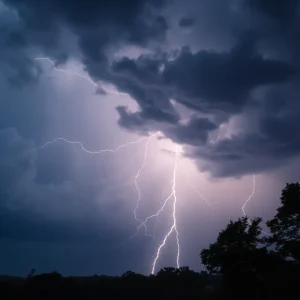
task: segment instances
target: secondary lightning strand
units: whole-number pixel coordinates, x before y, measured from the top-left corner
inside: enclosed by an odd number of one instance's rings
[[[174,232],[175,232],[176,238],[177,248],[176,265],[178,269],[179,267],[180,248],[179,239],[179,234],[177,229],[176,210],[177,199],[176,192],[176,177],[178,165],[179,156],[180,156],[179,146],[177,144],[175,151],[175,161],[173,173],[173,178],[172,191],[171,195],[174,199],[173,204],[173,214],[172,212],[173,223],[170,229],[166,235],[165,236],[162,242],[158,248],[155,259],[153,261],[151,274],[154,274],[156,266],[157,260],[159,259],[161,250],[165,245],[170,235]]]
[[[147,229],[147,222],[151,219],[155,217],[157,218],[157,222],[158,220],[159,214],[163,211],[168,202],[172,197],[173,195],[173,190],[167,198],[166,198],[161,207],[157,212],[158,213],[149,216],[142,222],[137,226],[137,234],[138,234],[141,227],[144,227],[145,231],[145,235],[149,235],[151,236],[153,235],[148,234]]]
[[[202,200],[211,208],[213,208],[213,207],[207,199],[202,195],[201,191],[196,188],[194,184],[193,185],[190,177],[188,174],[187,169],[186,167],[185,170],[186,176],[188,183],[192,189],[193,189],[195,193],[199,195]]]
[[[245,218],[246,216],[245,208],[247,204],[250,200],[251,200],[255,193],[256,185],[256,179],[255,175],[253,175],[252,184],[252,191],[248,198],[245,202],[243,206],[242,207],[242,211]],[[269,234],[262,230],[261,232],[265,235],[269,236]],[[251,221],[249,220],[248,219],[248,224],[251,225]]]
[[[125,144],[120,145],[117,147],[113,149],[103,149],[96,151],[91,151],[85,148],[81,142],[77,141],[71,141],[65,138],[59,137],[57,138],[56,138],[51,141],[46,142],[44,145],[27,150],[30,151],[37,150],[41,150],[43,149],[49,145],[55,143],[59,141],[63,141],[66,143],[71,144],[75,144],[80,146],[81,150],[89,154],[96,155],[94,154],[99,154],[105,152],[115,152],[119,150],[120,149],[133,144],[138,144],[143,140],[147,138],[148,137],[143,137],[136,141],[129,142]]]
[[[57,68],[55,64],[50,58],[46,57],[36,57],[38,58],[34,58],[34,60],[43,60],[48,62],[53,66],[56,71],[64,73],[68,75],[74,75],[86,80],[92,84],[96,87],[100,87],[104,92],[111,94],[124,96],[128,96],[128,94],[116,91],[112,91],[107,89],[102,85],[97,84],[96,82],[92,80],[89,76],[86,76],[76,72],[70,71],[65,70],[60,68]]]
[[[253,181],[252,187],[252,191],[248,198],[245,202],[243,206],[242,207],[242,211],[244,216],[246,217],[246,215],[245,208],[249,201],[251,200],[255,193],[256,183],[256,178],[254,174],[253,177],[252,183]]]
[[[144,234],[153,238],[154,239],[155,239],[156,233],[156,227],[159,221],[159,215],[164,209],[167,203],[171,198],[172,192],[163,203],[163,204],[159,210],[154,214],[149,216],[142,222],[137,226],[137,232],[130,238],[132,238],[138,235],[141,227],[144,227]],[[154,224],[153,234],[149,234],[147,230],[147,222],[154,217],[157,219],[155,225]],[[165,188],[162,194],[161,200],[163,200],[164,196]]]
[[[134,211],[133,210],[135,220],[139,222],[139,223],[143,223],[137,216],[137,209],[139,208],[139,204],[141,199],[141,191],[138,185],[138,179],[141,173],[145,167],[146,162],[148,153],[148,146],[151,138],[159,134],[160,134],[160,132],[156,132],[148,137],[145,145],[145,149],[143,161],[141,166],[137,173],[134,177],[134,184],[136,189],[138,193],[138,197]]]

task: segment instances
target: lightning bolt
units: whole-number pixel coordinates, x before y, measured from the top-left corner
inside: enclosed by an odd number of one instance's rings
[[[79,145],[82,151],[83,151],[89,154],[96,155],[94,154],[99,154],[105,152],[115,152],[122,148],[126,147],[133,144],[138,144],[143,140],[147,138],[148,137],[143,137],[136,141],[128,142],[130,143],[123,144],[113,149],[103,149],[96,151],[92,151],[85,148],[81,142],[77,141],[71,141],[65,138],[59,137],[57,138],[56,138],[51,141],[49,141],[42,145],[43,146],[33,148],[28,150],[29,151],[37,150],[41,150],[47,147],[48,145],[53,144],[59,141],[62,141],[66,143],[71,144]]]
[[[156,132],[148,137],[145,145],[145,149],[143,161],[141,166],[137,173],[134,177],[134,184],[136,189],[138,193],[138,198],[133,213],[134,211],[134,216],[135,220],[142,224],[143,223],[137,216],[137,209],[139,208],[139,204],[141,199],[141,191],[138,185],[138,178],[139,178],[141,173],[145,167],[148,151],[148,146],[151,138],[160,134],[160,132]]]
[[[243,206],[242,207],[242,211],[244,216],[246,217],[246,215],[245,208],[249,201],[251,200],[255,193],[256,183],[256,179],[255,175],[253,175],[252,180],[252,191],[248,198],[245,202]]]
[[[150,235],[147,232],[147,222],[152,218],[156,217],[156,221],[154,225],[152,237],[154,240],[156,237],[156,228],[159,222],[160,222],[159,217],[159,215],[163,210],[167,203],[164,202],[167,202],[162,200],[164,199],[164,196],[167,189],[167,187],[165,187],[163,191],[161,196],[161,200],[163,203],[162,207],[161,207],[157,213],[150,216],[146,218],[144,222],[138,226],[137,230],[137,234],[138,233],[141,226],[145,226],[145,235]]]
[[[36,57],[38,58],[34,58],[34,60],[41,61],[46,61],[50,63],[56,71],[61,72],[65,74],[79,77],[89,82],[96,87],[100,88],[100,89],[109,94],[111,94],[121,96],[128,96],[128,94],[116,91],[113,91],[109,90],[106,88],[101,84],[101,85],[92,80],[89,76],[86,76],[76,72],[70,71],[65,70],[60,68],[57,68],[55,64],[50,58],[46,57]]]
[[[159,219],[158,218],[160,214],[164,209],[170,199],[172,198],[173,194],[173,189],[172,191],[168,197],[167,197],[163,203],[163,204],[159,210],[154,214],[147,217],[144,221],[138,220],[140,223],[137,227],[137,232],[135,236],[138,235],[141,227],[145,227],[144,228],[145,235],[152,236],[154,239],[155,233],[155,229],[153,235],[149,234],[148,235],[147,228],[147,222],[151,219],[156,217],[158,223]]]
[[[165,206],[167,201],[168,201],[172,196],[174,200],[173,203],[173,209],[172,216],[173,222],[171,227],[167,234],[165,236],[162,242],[158,248],[157,251],[154,261],[153,261],[151,274],[155,273],[156,264],[158,259],[159,259],[161,250],[165,245],[168,239],[173,232],[175,232],[176,238],[177,247],[177,251],[176,262],[177,268],[179,268],[180,247],[179,240],[179,234],[177,229],[176,210],[177,199],[176,192],[176,177],[178,165],[178,161],[180,156],[180,146],[177,145],[175,149],[175,160],[173,172],[172,188],[172,192],[171,193],[164,203],[163,207]]]
[[[253,175],[252,180],[252,191],[248,198],[245,202],[243,206],[242,207],[242,211],[245,218],[247,216],[245,210],[245,208],[248,202],[251,200],[255,193],[256,185],[256,179],[255,175]],[[262,230],[261,231],[264,235],[268,236],[270,235],[266,232]],[[251,221],[249,220],[248,219],[248,224],[251,225]]]

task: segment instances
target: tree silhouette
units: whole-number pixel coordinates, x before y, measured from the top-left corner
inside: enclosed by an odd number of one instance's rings
[[[300,264],[300,183],[294,183],[286,184],[286,187],[282,190],[281,199],[281,206],[277,209],[277,213],[273,219],[267,222],[267,226],[269,227],[272,234],[274,234],[267,240],[271,244],[275,244],[276,250],[284,257],[289,259],[293,259],[296,263]]]
[[[261,222],[261,218],[255,218],[251,223],[247,217],[244,217],[233,223],[232,219],[225,229],[220,232],[216,242],[210,245],[208,249],[203,249],[200,254],[202,262],[211,274],[217,274],[228,275],[234,273],[246,272],[253,270],[253,253],[259,251],[258,246],[262,241],[260,237],[261,231],[259,224]]]
[[[166,268],[162,268],[157,274],[157,276],[162,277],[168,277],[168,278],[177,276],[179,273],[179,269],[178,269],[171,267],[164,267]]]
[[[135,272],[128,270],[130,271],[126,271],[123,275],[122,273],[122,277],[125,277],[123,278],[127,277],[126,278],[136,276],[137,274]]]
[[[235,222],[231,221],[224,230],[219,233],[217,241],[209,246],[209,248],[202,250],[200,255],[203,263],[211,274],[220,275],[224,284],[222,293],[232,299],[248,298],[251,299],[261,298],[274,299],[293,299],[296,294],[300,276],[300,183],[292,183],[286,185],[281,194],[281,206],[277,209],[277,213],[273,219],[267,222],[267,226],[269,227],[272,234],[270,237],[261,237],[261,230],[260,226],[261,218],[256,218],[250,222],[247,217],[241,218]]]

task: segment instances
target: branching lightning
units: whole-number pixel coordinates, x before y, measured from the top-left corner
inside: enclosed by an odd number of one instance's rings
[[[253,175],[252,180],[252,191],[248,198],[245,202],[243,206],[242,207],[242,211],[245,218],[247,216],[245,210],[245,208],[247,204],[253,197],[255,193],[256,185],[256,179],[255,175]],[[261,232],[265,235],[269,236],[269,234],[262,230]],[[248,224],[251,225],[251,221],[249,220],[248,219]]]
[[[59,72],[65,73],[65,74],[79,77],[89,82],[96,87],[100,88],[103,91],[109,94],[111,94],[121,96],[128,96],[128,94],[116,91],[113,91],[106,88],[101,84],[99,84],[94,81],[88,76],[83,75],[79,73],[71,71],[69,71],[59,68],[57,68],[55,64],[50,58],[46,57],[36,57],[38,58],[34,58],[34,60],[41,61],[43,60],[48,62],[53,66],[54,70],[58,71]]]
[[[173,190],[170,195],[164,200],[163,204],[160,209],[156,213],[149,216],[142,222],[141,220],[140,223],[137,228],[137,234],[138,234],[141,227],[144,227],[145,231],[145,235],[147,235],[154,236],[149,234],[148,235],[147,228],[147,222],[151,219],[156,217],[158,222],[158,218],[160,214],[164,209],[166,206],[168,202],[172,197],[173,195]]]
[[[163,204],[156,214],[151,215],[146,218],[144,222],[137,227],[137,234],[138,234],[141,227],[143,226],[145,230],[145,235],[151,236],[154,240],[156,237],[156,228],[158,223],[160,222],[159,217],[160,213],[163,211],[169,200],[170,199],[169,196],[165,199],[165,193],[167,189],[167,186],[166,186],[162,193],[161,197],[161,201],[163,201]],[[147,223],[151,218],[156,218],[156,222],[155,222],[152,235],[147,232]]]
[[[137,217],[137,209],[138,209],[141,198],[141,193],[140,189],[138,185],[138,178],[139,178],[141,173],[145,167],[148,151],[148,146],[151,138],[159,134],[160,134],[160,132],[156,132],[148,137],[145,145],[145,149],[143,161],[141,166],[137,173],[134,177],[134,184],[136,189],[138,193],[138,198],[133,213],[134,211],[134,219],[140,223],[144,223]]]
[[[244,216],[246,217],[246,215],[245,208],[249,201],[251,200],[255,193],[256,183],[256,179],[255,175],[253,175],[252,182],[253,183],[252,186],[252,191],[248,198],[245,202],[243,206],[242,207],[242,211]]]
[[[81,142],[77,141],[71,141],[65,138],[59,137],[57,138],[56,138],[51,141],[46,142],[45,144],[39,147],[36,147],[29,150],[28,151],[38,150],[42,150],[43,149],[49,145],[55,143],[59,141],[62,141],[69,144],[75,145],[79,145],[81,149],[82,150],[87,153],[92,155],[99,154],[105,152],[115,152],[122,148],[126,147],[133,144],[138,144],[143,140],[147,138],[148,137],[143,137],[136,141],[128,142],[130,143],[123,144],[113,149],[103,149],[95,151],[91,151],[85,148]]]
[[[180,156],[181,151],[180,150],[180,146],[176,145],[175,152],[175,160],[173,174],[172,187],[172,191],[165,201],[160,211],[162,211],[165,206],[167,202],[172,196],[173,198],[173,209],[172,216],[173,222],[171,227],[167,234],[165,236],[162,242],[158,248],[154,261],[153,261],[151,274],[154,274],[157,262],[158,258],[159,260],[161,250],[165,245],[168,239],[173,232],[175,232],[176,239],[177,245],[177,250],[176,265],[178,269],[179,267],[180,248],[179,239],[179,234],[177,229],[176,210],[177,199],[176,190],[176,177],[178,165],[178,161]],[[157,216],[160,215],[158,211]]]

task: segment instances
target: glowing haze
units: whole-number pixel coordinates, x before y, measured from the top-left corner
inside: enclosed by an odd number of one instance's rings
[[[202,269],[199,257],[200,250],[214,241],[218,233],[229,221],[245,215],[262,217],[265,221],[274,215],[280,192],[286,182],[299,180],[299,145],[298,116],[300,112],[299,100],[299,1],[236,1],[232,0],[186,1],[143,0],[129,1],[112,0],[108,2],[87,0],[68,1],[44,0],[42,6],[39,0],[1,0],[0,5],[0,93],[0,257],[1,273],[24,275],[34,267],[39,272],[57,271],[71,275],[120,274],[128,270],[149,274],[167,266],[179,267],[187,265],[196,270]]]

